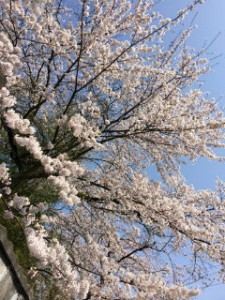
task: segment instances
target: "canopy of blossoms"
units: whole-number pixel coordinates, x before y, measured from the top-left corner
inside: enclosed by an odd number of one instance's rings
[[[198,294],[197,281],[204,279],[204,285],[221,279],[225,256],[223,183],[219,183],[218,191],[195,191],[193,187],[186,185],[178,166],[185,159],[196,160],[199,156],[222,161],[215,153],[215,149],[224,147],[224,118],[215,101],[193,86],[200,76],[208,71],[208,61],[202,57],[204,49],[198,53],[187,47],[186,41],[191,32],[191,27],[185,30],[168,45],[163,38],[191,11],[203,1],[195,0],[172,19],[162,17],[155,9],[155,1],[97,0],[70,1],[66,0],[0,0],[0,205],[6,219],[18,222],[32,258],[29,273],[36,299],[49,299],[53,289],[58,292],[50,299],[62,299],[155,300],[159,299],[173,300],[190,299]],[[151,165],[155,165],[162,179],[159,183],[144,171]]]

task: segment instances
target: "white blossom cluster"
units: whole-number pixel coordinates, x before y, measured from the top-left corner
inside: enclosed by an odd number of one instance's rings
[[[0,182],[2,183],[4,192],[9,193],[10,193],[10,189],[9,187],[11,183],[10,175],[9,174],[9,170],[6,165],[7,164],[3,163],[1,164],[0,165]],[[0,198],[2,197],[2,193],[0,193]]]
[[[72,116],[69,121],[68,124],[69,127],[72,131],[74,136],[76,137],[88,147],[98,147],[98,142],[97,144],[96,138],[100,133],[101,132],[97,129],[99,128],[94,128],[88,124],[87,120],[81,115],[79,114],[75,114],[77,115]]]
[[[35,229],[29,228],[26,230],[27,238],[29,245],[30,250],[32,255],[41,261],[43,266],[51,265],[55,272],[54,276],[59,279],[58,286],[62,287],[69,282],[70,284],[67,289],[67,290],[70,295],[74,295],[74,297],[79,297],[79,299],[84,299],[87,295],[89,288],[89,284],[87,280],[79,280],[78,273],[74,270],[69,262],[69,256],[64,246],[60,244],[57,239],[52,239],[52,240],[49,246],[45,239],[48,235],[42,226],[37,226],[37,224]],[[61,276],[63,272],[63,277]]]
[[[9,203],[9,206],[16,208],[20,210],[23,210],[21,209],[25,206],[29,206],[30,202],[28,198],[26,197],[24,197],[18,196],[16,193],[13,198]]]
[[[1,32],[0,33],[0,103],[1,111],[8,107],[12,107],[15,103],[16,99],[12,96],[11,96],[9,90],[8,92],[8,87],[16,83],[16,78],[13,73],[13,69],[18,67],[20,65],[19,54],[19,48],[13,46],[12,44],[5,33]]]
[[[30,135],[34,134],[35,131],[33,127],[30,126],[30,121],[27,119],[22,119],[21,116],[12,109],[8,109],[4,114],[4,116],[6,120],[7,125],[12,129],[16,129],[22,134],[30,134]]]

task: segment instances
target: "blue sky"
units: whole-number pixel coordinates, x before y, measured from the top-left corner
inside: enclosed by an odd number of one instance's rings
[[[217,38],[213,43],[206,53],[208,58],[220,55],[218,58],[209,61],[213,68],[213,70],[203,78],[203,89],[209,91],[212,97],[218,100],[218,105],[221,107],[225,107],[225,0],[206,0],[205,4],[199,5],[196,11],[192,15],[187,17],[184,21],[184,28],[188,26],[197,11],[197,14],[194,23],[198,25],[189,40],[188,44],[197,50],[201,49],[203,45],[208,44],[219,34]],[[189,184],[193,184],[197,189],[214,188],[216,179],[219,178],[225,181],[225,165],[221,163],[209,161],[205,159],[200,159],[193,165],[190,163],[183,167],[182,170]],[[176,15],[176,11],[186,6],[191,0],[163,0],[156,6],[162,13],[165,16],[171,17]],[[225,300],[225,285],[217,285],[204,290],[201,295],[196,298],[196,300]],[[220,154],[225,157],[225,150],[221,150]]]

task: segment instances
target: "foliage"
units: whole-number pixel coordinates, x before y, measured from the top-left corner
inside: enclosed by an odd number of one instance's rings
[[[22,263],[29,271],[36,299],[117,299],[172,300],[189,299],[198,294],[195,283],[204,278],[204,285],[220,280],[224,261],[224,224],[223,183],[219,186],[217,191],[195,191],[193,187],[186,185],[178,166],[185,159],[194,160],[201,156],[219,160],[213,150],[224,147],[224,117],[214,101],[207,98],[204,93],[194,87],[200,76],[208,71],[207,59],[202,58],[204,49],[197,54],[185,44],[192,28],[185,30],[169,44],[164,37],[191,11],[203,0],[195,0],[185,9],[179,11],[174,19],[165,19],[155,11],[155,1],[107,0],[84,0],[80,2],[65,0],[0,0],[0,101],[1,113],[0,146],[1,222],[7,226],[16,246]],[[146,172],[147,167],[155,165],[163,180],[159,183]],[[208,266],[216,274],[213,278]],[[20,235],[14,235],[18,227]]]

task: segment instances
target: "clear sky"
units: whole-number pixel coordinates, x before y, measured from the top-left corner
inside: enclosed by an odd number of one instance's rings
[[[206,43],[210,43],[219,33],[219,35],[208,50],[206,54],[210,57],[221,55],[215,59],[211,60],[210,63],[213,67],[213,71],[203,78],[203,89],[209,91],[212,97],[218,100],[219,107],[225,107],[225,0],[207,0],[203,5],[199,5],[194,23],[198,25],[198,29],[195,29],[188,43],[189,45],[198,50]],[[211,162],[204,159],[199,159],[194,165],[190,164],[182,168],[183,172],[189,184],[193,184],[197,189],[214,188],[216,179],[219,178],[225,181],[225,163],[221,163]],[[190,0],[162,0],[156,7],[162,12],[164,16],[173,17],[176,13],[176,11],[186,6],[187,3],[190,3]],[[196,300],[225,300],[225,285],[218,285],[216,286],[205,289],[201,295],[196,298]],[[186,26],[191,22],[196,11],[184,21]],[[225,149],[219,152],[223,156],[225,156]]]

